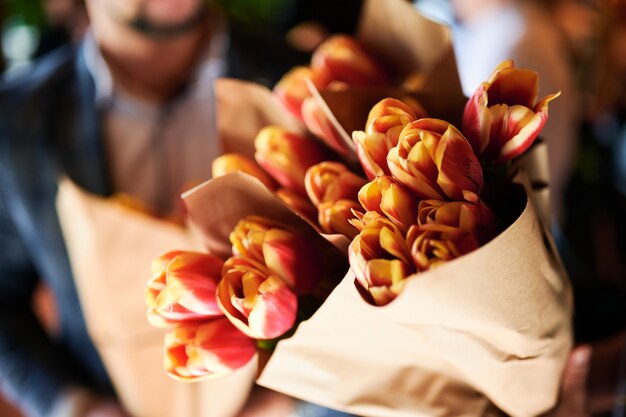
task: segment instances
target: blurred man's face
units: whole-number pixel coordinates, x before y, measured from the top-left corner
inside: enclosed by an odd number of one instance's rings
[[[205,12],[206,0],[89,0],[90,5],[97,8],[119,23],[125,24],[151,36],[168,37],[183,33],[192,28],[200,21]]]

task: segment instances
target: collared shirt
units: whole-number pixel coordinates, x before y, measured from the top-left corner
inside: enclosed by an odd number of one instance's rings
[[[102,127],[110,179],[114,192],[123,192],[140,199],[152,209],[161,214],[169,214],[176,207],[180,193],[190,186],[209,179],[211,175],[211,162],[221,151],[217,136],[214,91],[213,85],[216,78],[224,75],[226,68],[225,53],[227,46],[227,37],[223,22],[216,21],[212,26],[211,40],[203,59],[199,63],[184,92],[165,104],[159,105],[141,100],[133,96],[116,84],[92,34],[87,33],[84,42],[86,64],[95,82],[97,106],[102,116]]]

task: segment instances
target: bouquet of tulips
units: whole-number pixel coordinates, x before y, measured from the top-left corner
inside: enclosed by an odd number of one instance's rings
[[[315,53],[311,67],[295,69],[271,92],[252,84],[223,79],[217,86],[219,129],[225,154],[213,164],[213,179],[184,195],[190,219],[207,253],[170,252],[156,259],[147,291],[148,317],[153,324],[169,328],[165,341],[167,373],[185,381],[222,376],[253,361],[256,352],[272,355],[260,362],[257,384],[315,403],[365,416],[499,415],[528,416],[542,414],[555,405],[561,370],[571,346],[569,285],[545,227],[525,189],[527,173],[519,157],[533,150],[533,143],[546,121],[548,104],[559,93],[537,100],[538,74],[504,61],[467,101],[460,95],[445,30],[435,29],[403,1],[366,1],[364,24],[357,39],[333,38]],[[416,28],[425,39],[413,43],[400,28]],[[389,44],[406,54],[395,58]],[[409,77],[410,69],[420,69],[419,77]],[[403,25],[388,19],[397,15]]]

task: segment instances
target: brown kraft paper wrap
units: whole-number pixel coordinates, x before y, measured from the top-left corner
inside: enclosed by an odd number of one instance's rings
[[[430,271],[411,277],[401,295],[386,307],[373,307],[361,299],[354,286],[354,276],[349,273],[311,320],[301,324],[294,336],[280,343],[258,381],[261,385],[303,399],[364,416],[396,417],[405,416],[483,416],[491,412],[479,393],[509,415],[523,417],[540,415],[555,405],[563,366],[571,346],[571,299],[568,281],[560,272],[558,261],[544,243],[543,230],[531,204],[526,204],[523,212],[509,227],[489,243],[473,252]]]
[[[534,416],[546,411],[555,404],[562,367],[571,346],[571,301],[567,280],[561,275],[550,250],[544,244],[543,229],[519,186],[517,198],[511,198],[508,215],[517,219],[493,241],[474,252],[431,271],[412,277],[400,297],[387,307],[377,308],[364,303],[354,286],[354,276],[349,272],[313,317],[301,324],[293,336],[280,342],[257,380],[260,385],[308,401],[363,416],[397,417],[412,416],[491,416],[499,413],[495,406],[512,416]],[[185,199],[193,224],[198,228],[212,252],[227,254],[230,250],[228,235],[238,220],[248,215],[261,215],[281,222],[290,228],[313,238],[313,229],[294,214],[256,180],[243,174],[232,174],[208,182],[187,193]]]
[[[108,371],[120,400],[131,415],[142,417],[168,417],[175,416],[198,417],[230,417],[236,415],[245,403],[256,374],[256,360],[226,378],[205,380],[194,384],[183,383],[167,376],[163,368],[163,342],[164,330],[152,327],[147,321],[144,294],[152,259],[167,251],[175,249],[197,250],[201,247],[188,231],[180,227],[131,211],[105,199],[91,195],[80,189],[68,179],[62,179],[59,185],[57,208],[89,333]]]

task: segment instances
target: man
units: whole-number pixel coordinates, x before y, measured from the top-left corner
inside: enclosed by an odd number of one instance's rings
[[[67,48],[47,56],[29,73],[0,89],[0,378],[5,395],[20,406],[27,415],[123,416],[123,410],[116,404],[107,374],[87,334],[55,208],[56,180],[65,174],[87,191],[101,195],[122,192],[133,194],[162,214],[171,211],[175,197],[186,183],[210,176],[210,159],[218,153],[214,135],[212,81],[222,75],[273,82],[295,62],[307,59],[278,46],[259,48],[259,38],[227,31],[226,23],[201,0],[86,0],[91,29],[78,51]],[[42,279],[54,293],[58,306],[60,333],[52,338],[43,330],[31,309],[32,293]]]

